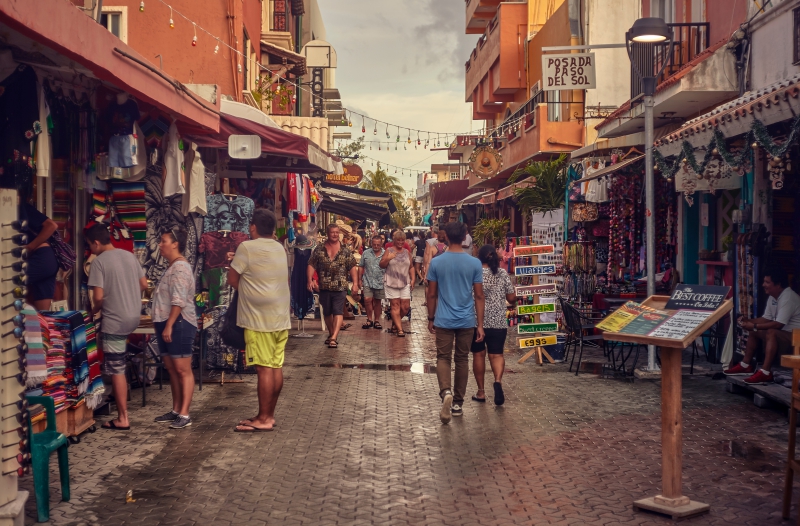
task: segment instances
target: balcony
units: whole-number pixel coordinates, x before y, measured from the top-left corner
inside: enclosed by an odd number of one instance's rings
[[[513,101],[518,93],[526,89],[524,44],[525,36],[520,30],[526,30],[527,18],[527,4],[505,2],[500,4],[497,14],[488,24],[484,34],[480,39],[465,65],[465,101],[473,103],[473,115],[475,119],[493,118],[497,111],[494,106],[501,103]]]
[[[501,0],[465,0],[466,8],[466,34],[481,34],[485,31],[488,21],[494,18],[497,12]]]
[[[499,151],[503,157],[503,170],[494,178],[487,180],[480,180],[470,176],[470,187],[495,187],[510,177],[514,170],[529,161],[536,160],[544,160],[561,153],[569,152],[582,146],[584,131],[582,123],[577,120],[569,120],[554,122],[548,119],[554,116],[553,109],[548,116],[548,104],[539,102],[544,100],[544,92],[540,92],[520,109],[522,113],[513,115],[507,120],[508,126],[501,126],[494,136],[499,139],[500,146]],[[567,110],[560,112],[566,114]]]

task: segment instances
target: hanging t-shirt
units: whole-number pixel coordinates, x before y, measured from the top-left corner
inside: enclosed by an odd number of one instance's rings
[[[134,124],[140,117],[138,105],[135,100],[129,98],[125,103],[119,104],[113,102],[108,106],[109,129],[111,135],[132,135],[134,132]]]
[[[199,252],[205,255],[204,262],[204,270],[227,267],[230,263],[227,257],[228,253],[235,253],[238,247],[242,242],[250,239],[249,235],[239,232],[231,232],[227,234],[220,232],[206,232],[201,237],[201,241],[199,247]]]
[[[287,176],[287,194],[288,207],[289,211],[297,210],[298,206],[297,195],[297,181],[296,174],[290,173]]]
[[[222,230],[249,233],[249,227],[255,206],[252,199],[238,195],[234,197],[229,197],[222,194],[213,194],[206,197],[208,213],[204,219],[204,231],[209,232]]]
[[[176,194],[182,194],[186,193],[185,182],[185,177],[183,163],[183,155],[180,149],[180,139],[178,133],[176,124],[173,122],[170,127],[166,138],[167,142],[164,157],[163,190],[164,197],[168,197]]]

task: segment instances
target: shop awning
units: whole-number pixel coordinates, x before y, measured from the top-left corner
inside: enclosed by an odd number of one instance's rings
[[[459,209],[466,205],[473,205],[478,204],[481,198],[486,192],[484,191],[480,191],[469,196],[456,203],[456,208]]]
[[[472,191],[468,187],[469,181],[465,179],[454,180],[430,184],[431,204],[431,208],[440,208],[454,205],[463,199],[471,195]]]
[[[350,219],[359,220],[380,220],[389,214],[386,208],[346,198],[342,198],[328,195],[324,195],[323,199],[318,210],[344,216]]]
[[[294,52],[281,47],[275,44],[265,41],[261,41],[262,61],[265,54],[277,57],[281,60],[286,62],[287,72],[297,76],[302,76],[306,74],[306,57]]]
[[[644,159],[645,155],[638,155],[624,160],[615,164],[596,171],[590,175],[576,181],[576,183],[584,182],[597,179],[601,177],[606,176],[631,165],[639,161]]]
[[[714,131],[718,130],[727,138],[734,137],[749,132],[756,118],[765,126],[792,119],[800,112],[800,73],[767,86],[759,90],[747,93],[743,96],[721,105],[709,112],[689,121],[680,128],[660,139],[655,141],[655,145],[663,156],[675,155],[680,152],[684,141],[688,141],[695,148],[707,146],[713,137]]]
[[[220,117],[220,125],[218,133],[201,136],[193,136],[189,138],[200,146],[227,150],[229,136],[234,135],[256,135],[261,137],[261,151],[268,156],[250,161],[253,171],[264,172],[278,172],[313,173],[317,172],[334,173],[337,168],[337,161],[306,138],[280,129],[239,117],[223,113]],[[231,160],[227,169],[234,171],[245,171],[247,163],[240,160]]]
[[[534,183],[529,180],[524,180],[505,187],[498,190],[496,194],[496,200],[500,201],[501,200],[513,197],[517,189],[531,187]]]
[[[218,107],[192,93],[183,85],[162,72],[153,64],[76,7],[72,2],[61,0],[26,1],[4,2],[0,8],[0,27],[7,45],[21,47],[20,36],[40,44],[35,50],[23,49],[19,61],[26,62],[25,55],[33,66],[47,66],[83,74],[108,83],[176,118],[182,132],[206,133],[219,130]]]
[[[390,194],[361,188],[354,186],[344,186],[322,181],[318,188],[324,195],[328,195],[343,199],[348,199],[359,202],[380,206],[385,206],[391,214],[396,212],[397,208]]]

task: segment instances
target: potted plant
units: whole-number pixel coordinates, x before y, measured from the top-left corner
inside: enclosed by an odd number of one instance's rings
[[[732,261],[733,257],[733,246],[734,248],[733,238],[732,234],[729,234],[722,239],[722,246],[721,261],[725,262]]]
[[[524,167],[515,171],[508,181],[512,183],[524,176],[529,176],[527,180],[531,182],[531,186],[515,189],[515,198],[522,212],[527,218],[535,214],[551,213],[564,207],[566,193],[567,179],[566,169],[567,165],[567,156],[563,154],[558,157],[545,161],[533,162]]]
[[[490,219],[486,218],[479,221],[473,229],[473,238],[476,245],[480,242],[497,246],[504,240],[504,227],[509,224],[508,218],[498,219]]]

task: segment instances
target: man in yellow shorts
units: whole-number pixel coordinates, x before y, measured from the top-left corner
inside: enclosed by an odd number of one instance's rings
[[[285,249],[273,238],[277,220],[271,211],[260,209],[254,211],[249,228],[251,239],[240,244],[232,260],[227,283],[239,291],[237,325],[245,329],[246,355],[246,365],[255,367],[258,379],[258,414],[253,418],[240,421],[235,432],[250,432],[273,431],[275,423],[275,409],[283,384],[282,368],[284,361],[284,352],[290,326],[290,296]]]

